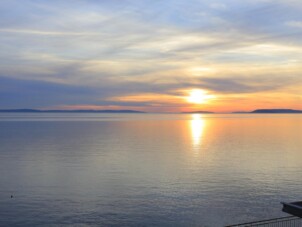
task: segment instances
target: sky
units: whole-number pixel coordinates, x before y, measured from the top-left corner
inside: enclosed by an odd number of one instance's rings
[[[302,109],[302,3],[298,0],[118,0],[0,0],[0,109],[28,108],[43,109],[129,109],[151,112],[210,111],[218,112],[249,111],[260,108],[283,108]]]

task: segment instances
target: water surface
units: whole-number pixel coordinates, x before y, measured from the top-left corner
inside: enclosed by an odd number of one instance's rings
[[[107,226],[117,225],[130,226],[152,226],[156,225],[175,226],[216,226],[283,216],[280,201],[292,201],[301,200],[302,176],[302,115],[296,114],[228,114],[224,115],[138,114],[120,114],[40,113],[34,114],[10,113],[0,115],[0,226],[68,225]]]

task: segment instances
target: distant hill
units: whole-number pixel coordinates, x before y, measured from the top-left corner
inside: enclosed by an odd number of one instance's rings
[[[191,112],[182,112],[180,113],[187,114],[212,114],[215,112],[205,111],[193,111]]]
[[[40,110],[30,109],[0,109],[0,112],[19,112],[30,113],[37,112],[41,112]]]
[[[256,110],[255,110],[249,113],[302,113],[302,110],[285,109],[258,109]]]
[[[28,109],[0,109],[0,112],[11,113],[144,113],[146,112],[131,110],[46,110]]]

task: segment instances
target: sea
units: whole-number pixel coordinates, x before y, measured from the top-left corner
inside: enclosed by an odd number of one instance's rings
[[[282,202],[302,201],[302,114],[114,114],[92,113],[0,113],[0,226],[204,226],[215,227],[245,222],[288,216],[282,212]]]

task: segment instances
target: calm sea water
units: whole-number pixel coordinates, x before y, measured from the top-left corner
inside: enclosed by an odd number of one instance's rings
[[[288,115],[284,114],[266,115],[231,114],[225,115],[130,114],[0,114],[0,226],[75,225],[102,226],[218,226],[288,215],[281,212],[281,201],[291,201],[302,200],[302,115]]]

